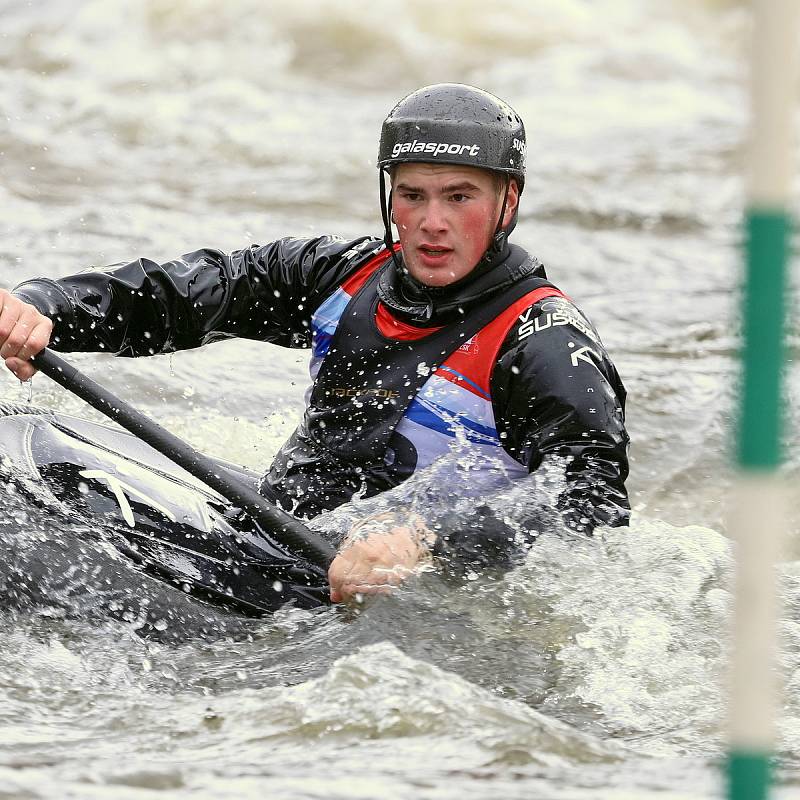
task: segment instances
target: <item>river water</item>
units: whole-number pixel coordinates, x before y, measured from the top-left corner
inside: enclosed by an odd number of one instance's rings
[[[379,233],[374,160],[380,121],[396,99],[422,84],[450,79],[480,85],[509,100],[527,121],[530,171],[516,238],[546,262],[551,276],[594,319],[628,387],[634,517],[630,529],[599,532],[592,541],[542,536],[525,564],[503,577],[480,577],[456,585],[425,574],[403,591],[355,610],[282,611],[263,621],[246,620],[202,606],[178,593],[145,583],[141,600],[165,616],[148,632],[139,617],[118,621],[97,613],[101,554],[80,550],[81,529],[27,508],[5,492],[0,519],[5,581],[42,582],[41,603],[0,611],[0,798],[531,798],[707,798],[720,796],[733,553],[724,522],[736,371],[736,309],[746,114],[745,71],[749,17],[744,3],[721,0],[512,0],[496,5],[475,0],[263,3],[257,0],[2,0],[0,21],[0,227],[0,286],[143,256],[164,260],[206,245],[231,250],[285,235]],[[86,354],[74,362],[204,451],[262,469],[298,419],[305,384],[306,354],[248,342],[225,342],[194,352],[130,361]],[[784,601],[780,673],[787,686],[779,727],[777,798],[800,796],[800,502],[794,501],[790,549],[778,573]],[[99,416],[41,376],[26,388],[3,375],[1,396],[92,418]],[[799,324],[790,324],[788,475],[798,481]],[[12,570],[37,550],[77,558],[71,584],[44,554],[34,575]],[[340,524],[360,509],[346,509],[321,526]]]

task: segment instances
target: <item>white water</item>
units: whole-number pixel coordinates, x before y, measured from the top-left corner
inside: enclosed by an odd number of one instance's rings
[[[286,611],[259,623],[205,611],[184,598],[163,623],[179,642],[138,636],[141,621],[113,622],[92,605],[109,587],[91,579],[95,553],[85,552],[78,577],[94,590],[84,597],[54,575],[46,604],[0,612],[0,798],[288,797],[374,797],[709,798],[722,792],[717,762],[724,750],[724,679],[733,554],[723,521],[735,390],[736,296],[745,98],[743,76],[748,17],[743,3],[623,0],[437,4],[306,0],[284,3],[153,0],[5,2],[0,27],[0,210],[0,286],[143,256],[163,260],[205,245],[230,250],[284,235],[379,232],[374,161],[379,123],[397,98],[427,81],[458,80],[482,85],[510,101],[527,121],[530,170],[516,239],[544,260],[554,281],[579,302],[597,325],[629,389],[634,524],[587,541],[541,538],[527,563],[506,577],[448,585],[431,576],[359,613]],[[134,362],[82,355],[76,363],[207,452],[260,469],[296,422],[305,385],[305,354],[231,341],[192,352]],[[799,501],[794,507],[791,548],[781,572],[784,598],[782,666],[788,689],[780,727],[780,798],[800,791],[800,664]],[[5,498],[0,527],[8,565],[25,564],[44,540],[67,553],[81,533]],[[788,473],[798,479],[798,327],[791,320]],[[36,378],[31,398],[37,404],[98,418],[44,378]],[[29,391],[2,377],[3,399],[26,400]],[[160,609],[165,597],[148,588],[151,607]],[[11,569],[3,580],[25,581]]]

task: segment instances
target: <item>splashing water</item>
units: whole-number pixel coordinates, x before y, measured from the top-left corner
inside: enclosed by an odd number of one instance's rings
[[[370,798],[375,797],[705,798],[719,796],[733,549],[725,537],[724,508],[738,330],[734,310],[745,102],[742,66],[749,17],[738,2],[550,2],[398,4],[302,0],[265,9],[253,0],[120,0],[48,0],[45,14],[39,4],[7,3],[0,46],[0,94],[8,123],[0,160],[0,202],[6,227],[0,285],[144,256],[161,261],[205,245],[228,251],[285,235],[379,233],[374,160],[379,122],[400,95],[430,81],[457,80],[482,85],[510,101],[527,121],[530,168],[515,239],[545,261],[549,275],[596,323],[628,387],[634,517],[629,530],[599,530],[591,540],[544,530],[526,558],[508,573],[451,577],[425,572],[394,595],[351,608],[311,612],[290,608],[259,621],[212,608],[140,573],[103,540],[52,508],[33,507],[1,482],[0,653],[0,797]],[[237,340],[175,355],[133,361],[76,355],[76,364],[207,453],[263,470],[297,421],[308,380],[306,354]],[[362,514],[404,503],[429,514],[470,512],[447,496],[469,490],[514,525],[527,510],[551,503],[553,487],[536,477],[519,486],[471,487],[469,465],[458,452],[384,497],[355,501],[314,525],[341,534]],[[787,686],[779,731],[779,799],[793,797],[800,787],[800,627],[800,570],[793,551],[778,571],[783,600],[780,672]],[[99,416],[39,377],[23,389],[3,376],[3,397],[97,420]],[[798,333],[793,319],[789,333],[789,479],[798,477]],[[800,506],[794,504],[791,534],[800,533]]]

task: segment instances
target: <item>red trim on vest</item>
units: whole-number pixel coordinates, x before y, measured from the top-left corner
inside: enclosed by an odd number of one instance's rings
[[[343,282],[339,287],[351,297],[352,297],[358,292],[380,266],[387,261],[391,254],[386,250],[382,250],[363,264],[360,268]],[[395,245],[395,252],[399,251],[399,245]]]
[[[454,383],[486,400],[490,395],[490,379],[502,344],[519,315],[536,303],[547,297],[565,297],[562,292],[552,287],[542,287],[528,293],[516,301],[470,339],[453,352],[435,373],[438,377]]]
[[[454,383],[485,399],[490,396],[489,384],[500,347],[518,316],[534,304],[547,297],[567,297],[554,287],[542,287],[528,293],[516,301],[470,339],[453,352],[436,372],[437,376]],[[379,302],[376,315],[376,324],[380,333],[386,338],[409,341],[421,339],[441,328],[419,328],[397,320],[384,305]],[[367,261],[339,287],[352,298],[369,279],[390,257],[390,252],[383,250]],[[399,251],[401,245],[395,244],[395,252]]]
[[[406,341],[410,341],[422,339],[436,331],[440,330],[442,326],[436,327],[420,328],[406,323],[395,318],[389,309],[381,302],[379,302],[376,314],[376,322],[378,330],[384,337],[397,340]]]
[[[386,338],[405,341],[419,340],[441,328],[438,327],[418,328],[395,318],[383,303],[379,303],[376,315],[376,324],[379,331]],[[360,290],[369,279],[390,257],[388,251],[384,250],[367,261],[339,287],[352,298]],[[400,249],[400,245],[396,244],[394,249],[397,253]]]

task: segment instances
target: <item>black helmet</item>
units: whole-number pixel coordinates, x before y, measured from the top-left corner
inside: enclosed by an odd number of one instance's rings
[[[524,126],[521,119],[509,105],[488,92],[464,84],[437,84],[419,89],[398,102],[384,121],[381,132],[377,166],[381,171],[396,164],[415,162],[467,165],[504,173],[516,179],[520,192],[523,188],[525,173],[526,143]]]

